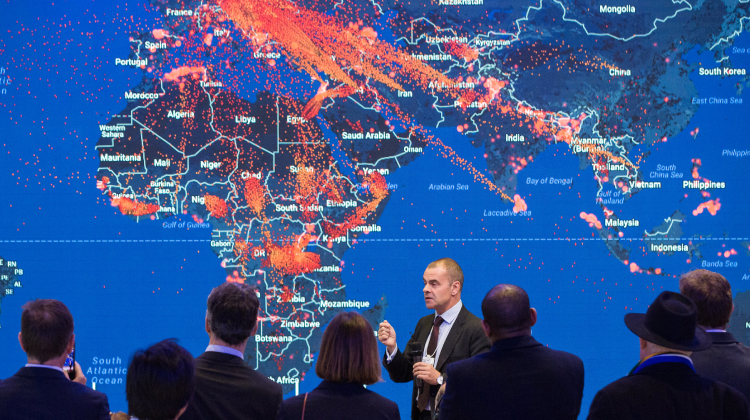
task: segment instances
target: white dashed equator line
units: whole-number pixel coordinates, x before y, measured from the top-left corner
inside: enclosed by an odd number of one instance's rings
[[[590,238],[438,238],[434,239],[428,238],[358,238],[351,241],[355,243],[380,242],[534,242],[538,241],[557,242],[602,241],[614,241],[617,239]],[[204,243],[219,240],[217,237],[212,239],[29,239],[7,240],[0,239],[0,243]],[[697,238],[659,238],[647,237],[645,238],[620,238],[616,240],[624,242],[669,241],[694,241],[698,242],[711,241],[749,241],[749,237]],[[250,239],[246,242],[261,242],[263,241]]]

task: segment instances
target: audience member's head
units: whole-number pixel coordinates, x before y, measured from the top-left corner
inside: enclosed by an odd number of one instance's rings
[[[321,378],[332,382],[351,383],[370,385],[381,380],[381,368],[376,339],[371,325],[364,317],[355,312],[342,312],[333,318],[323,334],[319,355],[316,365],[316,374]]]
[[[693,300],[697,308],[697,321],[700,326],[712,328],[725,328],[729,321],[734,308],[733,304],[731,287],[728,281],[720,274],[703,269],[696,269],[681,276],[679,283],[681,293]]]
[[[207,331],[219,340],[231,346],[243,345],[246,341],[255,331],[259,307],[259,301],[254,287],[242,283],[226,282],[213,289],[208,298],[207,304],[206,323]]]
[[[695,351],[705,350],[713,343],[707,333],[697,325],[697,310],[693,301],[689,298],[678,293],[667,291],[663,291],[648,308],[646,314],[636,313],[629,313],[625,315],[624,320],[627,327],[640,338],[641,360],[654,354],[670,352],[682,353],[688,355]]]
[[[441,268],[444,269],[449,279],[451,285],[455,282],[459,282],[459,294],[462,289],[464,280],[464,276],[463,272],[461,268],[456,261],[450,258],[444,258],[431,262],[427,267],[427,269]]]
[[[492,342],[502,339],[523,335],[530,335],[532,326],[536,324],[537,316],[536,310],[530,307],[529,297],[523,289],[517,286],[508,284],[501,284],[492,288],[483,299],[481,307],[484,319],[482,323],[486,333]]]
[[[137,351],[130,362],[126,378],[126,396],[128,403],[130,415],[134,416],[141,420],[175,420],[185,411],[194,391],[194,361],[191,354],[172,340],[165,340],[151,346],[147,349]]]
[[[19,335],[19,340],[23,349],[27,354],[30,363],[45,364],[55,359],[63,358],[72,350],[74,343],[74,323],[72,315],[66,306],[60,301],[49,299],[38,299],[26,303],[23,307],[21,319],[21,331]]]

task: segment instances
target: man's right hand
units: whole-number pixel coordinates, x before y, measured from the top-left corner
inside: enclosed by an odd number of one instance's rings
[[[71,381],[79,383],[83,385],[86,385],[87,379],[84,375],[82,370],[78,362],[75,362],[74,371],[75,369],[75,377],[76,378]]]
[[[385,320],[379,324],[378,337],[379,341],[386,346],[389,354],[393,353],[397,348],[396,334],[395,329]]]

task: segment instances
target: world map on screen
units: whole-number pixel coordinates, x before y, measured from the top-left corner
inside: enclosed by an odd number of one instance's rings
[[[642,312],[661,290],[676,290],[680,274],[698,267],[722,272],[732,283],[736,307],[729,330],[750,345],[750,229],[749,220],[750,105],[743,91],[750,85],[750,4],[746,1],[644,1],[346,0],[317,1],[253,0],[145,1],[111,5],[66,1],[32,16],[28,5],[15,5],[3,21],[1,99],[10,136],[3,140],[3,186],[8,188],[0,246],[0,305],[14,300],[14,313],[0,312],[4,326],[39,282],[56,282],[65,293],[116,290],[104,300],[90,299],[82,310],[90,317],[122,303],[124,324],[108,317],[107,326],[120,332],[108,345],[93,341],[89,347],[109,349],[85,359],[84,370],[115,404],[122,404],[122,369],[137,346],[126,344],[150,318],[172,318],[180,303],[165,304],[157,281],[104,275],[93,266],[134,267],[174,279],[176,293],[207,294],[220,280],[256,285],[261,304],[258,333],[248,343],[245,361],[282,386],[291,395],[314,385],[314,363],[323,329],[331,318],[343,310],[361,311],[374,327],[385,318],[395,326],[402,347],[424,309],[421,297],[421,272],[429,261],[450,255],[467,270],[465,304],[478,316],[480,299],[492,285],[508,281],[526,288],[541,316],[533,334],[545,344],[581,355],[588,371],[583,416],[596,390],[627,372],[637,353],[622,323],[623,313]],[[214,273],[211,280],[159,264],[156,256],[163,252]],[[581,330],[599,330],[587,339],[622,342],[623,348],[606,356],[582,342]],[[409,413],[408,388],[385,381],[380,390]],[[202,342],[201,327],[177,317],[169,322],[197,334],[178,337],[190,344]],[[56,263],[56,251],[78,246],[81,251],[65,257],[76,269]],[[61,189],[75,198],[46,198]],[[196,305],[189,314],[199,319],[206,307]],[[75,224],[55,234],[55,224]],[[47,256],[41,265],[30,254]]]

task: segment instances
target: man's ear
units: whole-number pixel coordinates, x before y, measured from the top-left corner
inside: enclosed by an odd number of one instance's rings
[[[211,334],[211,329],[210,327],[208,318],[206,316],[205,321],[205,329],[206,333]]]
[[[639,338],[640,349],[645,349],[647,347],[648,343],[646,340],[640,337]]]
[[[251,337],[255,336],[257,332],[258,328],[258,323],[256,319],[256,323],[251,332]]]
[[[66,349],[66,355],[70,354],[73,350],[75,346],[75,334],[72,334]]]
[[[481,320],[481,322],[482,328],[485,334],[488,338],[491,336],[491,332],[490,327],[485,320]]]
[[[24,352],[26,352],[23,343],[22,338],[22,334],[23,333],[19,332],[18,337],[18,339],[20,346]]]
[[[456,281],[454,281],[451,286],[451,296],[456,296],[458,293],[459,295],[461,290],[461,286],[460,282]]]
[[[533,327],[536,324],[537,320],[537,312],[535,308],[531,308],[530,311],[530,323],[529,327]]]

